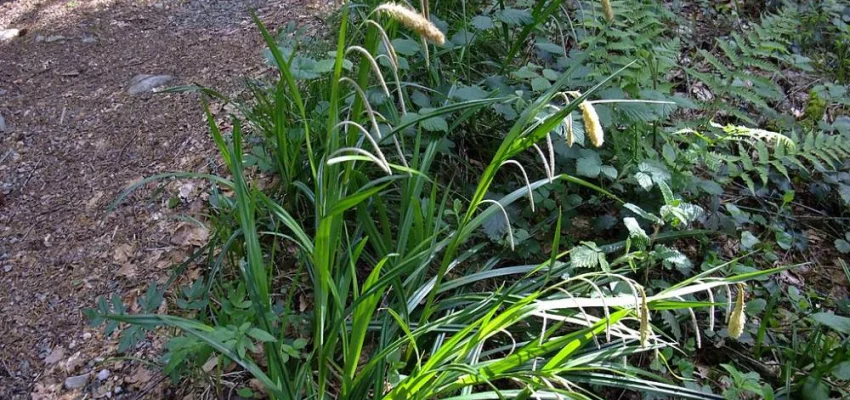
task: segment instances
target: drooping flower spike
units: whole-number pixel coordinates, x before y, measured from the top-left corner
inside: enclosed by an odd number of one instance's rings
[[[424,38],[439,45],[445,44],[445,36],[433,23],[424,16],[416,11],[409,8],[403,5],[391,2],[382,4],[376,8],[376,11],[383,13],[396,20],[409,29],[415,32]]]

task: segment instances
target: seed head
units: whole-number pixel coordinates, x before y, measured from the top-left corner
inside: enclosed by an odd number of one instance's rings
[[[729,336],[736,339],[740,337],[743,331],[746,319],[744,312],[744,305],[745,289],[743,284],[738,283],[738,294],[735,305],[729,320],[728,330]]]
[[[566,124],[566,144],[570,147],[572,146],[574,142],[573,123],[572,119],[572,115],[570,114],[565,118]]]
[[[597,113],[591,103],[584,101],[579,105],[582,112],[582,115],[585,127],[586,135],[590,140],[594,146],[599,147],[604,143],[604,133]]]
[[[613,22],[614,16],[613,9],[611,5],[610,0],[601,0],[601,2],[603,10],[605,17],[608,22]]]
[[[445,43],[445,37],[441,31],[430,21],[425,17],[414,10],[402,5],[395,3],[384,3],[377,7],[376,11],[384,13],[403,24],[407,28],[413,30],[421,36],[437,44],[441,45]]]

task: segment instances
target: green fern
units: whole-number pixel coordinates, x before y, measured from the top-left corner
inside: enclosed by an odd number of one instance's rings
[[[799,68],[799,57],[794,57],[789,49],[793,43],[801,25],[799,12],[793,7],[787,6],[775,13],[764,16],[761,23],[744,32],[732,32],[728,37],[715,39],[718,51],[712,52],[701,49],[697,51],[704,63],[701,69],[687,68],[688,73],[698,81],[703,83],[714,97],[705,104],[710,114],[721,114],[751,125],[757,124],[759,119],[775,119],[779,114],[773,107],[785,99],[785,94],[770,76],[780,74],[786,68]]]

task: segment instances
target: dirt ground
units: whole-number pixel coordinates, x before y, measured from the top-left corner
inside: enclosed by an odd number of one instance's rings
[[[127,94],[134,75],[173,75],[170,85],[197,83],[236,94],[244,77],[255,77],[267,72],[261,56],[261,37],[250,21],[248,7],[253,8],[273,28],[287,21],[317,23],[304,0],[263,1],[257,0],[0,0],[0,29],[27,29],[22,36],[0,42],[0,327],[0,399],[101,398],[183,398],[165,387],[156,370],[146,370],[143,363],[117,359],[115,337],[104,338],[102,330],[88,327],[81,310],[94,306],[97,296],[117,293],[130,297],[144,289],[148,281],[167,279],[172,264],[181,262],[207,234],[169,217],[203,210],[199,186],[185,182],[174,182],[159,191],[149,187],[112,213],[105,212],[110,202],[130,183],[154,174],[174,170],[202,172],[216,159],[205,127],[197,94]],[[157,339],[149,337],[123,356],[156,360]]]

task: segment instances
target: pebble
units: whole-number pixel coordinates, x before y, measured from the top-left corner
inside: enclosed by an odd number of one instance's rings
[[[85,332],[84,334],[83,332],[82,338],[83,340],[87,340],[91,339],[92,335],[90,332]]]
[[[0,132],[4,132],[7,130],[7,126],[6,125],[5,120],[1,114],[0,116]]]
[[[173,80],[175,78],[170,75],[150,75],[140,74],[135,76],[131,79],[129,88],[127,90],[128,95],[137,95],[143,93],[150,92],[157,88],[162,86]]]
[[[110,374],[110,371],[106,369],[104,369],[99,372],[98,372],[97,376],[96,376],[99,381],[103,381],[109,378]]]
[[[58,41],[63,41],[67,39],[65,36],[59,35],[52,35],[43,40],[46,41],[44,42],[50,43]]]
[[[116,394],[118,394],[122,392],[122,388],[121,386],[117,386],[115,387],[113,392]]]
[[[84,374],[82,375],[67,377],[64,383],[65,388],[69,390],[78,389],[83,387],[87,384],[88,380],[88,374]]]
[[[0,41],[9,41],[19,36],[23,36],[20,29],[16,29],[12,28],[14,29],[0,29]]]

